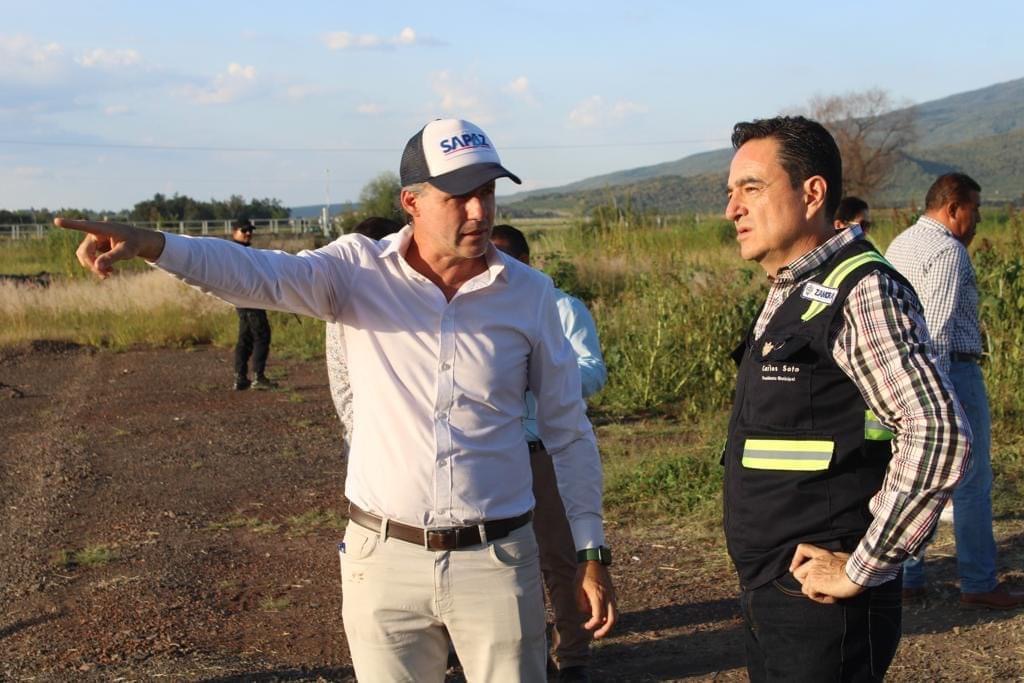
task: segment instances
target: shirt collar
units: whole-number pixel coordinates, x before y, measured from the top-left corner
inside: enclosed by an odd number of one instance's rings
[[[399,231],[382,240],[381,243],[385,245],[379,254],[379,258],[385,258],[397,253],[403,257],[408,249],[413,233],[413,228],[411,224],[407,224]],[[487,264],[487,278],[484,286],[491,284],[500,277],[507,280],[507,271],[506,266],[499,252],[492,244],[488,243],[484,256]]]
[[[917,224],[927,228],[939,230],[955,239],[955,237],[948,227],[941,222],[927,216],[921,215],[918,220]]]
[[[385,246],[378,255],[379,258],[384,258],[396,253],[404,255],[407,250],[412,234],[412,229],[411,224],[406,224],[401,230],[382,239],[379,242]]]
[[[863,231],[859,225],[854,225],[838,232],[824,243],[785,266],[778,271],[775,281],[799,281],[828,261],[843,248],[854,241],[864,239]]]

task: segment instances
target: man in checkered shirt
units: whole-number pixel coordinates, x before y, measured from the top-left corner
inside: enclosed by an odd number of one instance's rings
[[[967,249],[975,235],[980,216],[980,185],[964,173],[951,173],[939,177],[928,191],[924,216],[894,239],[885,256],[913,285],[923,306],[938,365],[947,373],[966,413],[973,433],[972,458],[966,474],[954,492],[954,524],[962,605],[992,609],[1011,609],[1024,605],[1024,592],[1013,591],[998,581],[996,573],[996,547],[992,531],[990,439],[990,416],[984,380],[978,363],[982,353],[976,277]],[[925,594],[924,551],[904,564],[903,595],[906,600],[922,599]]]
[[[734,407],[724,451],[724,523],[730,555],[739,575],[748,672],[752,681],[882,680],[901,636],[901,587],[897,580],[904,560],[920,552],[969,459],[970,429],[947,379],[934,363],[922,309],[910,285],[865,241],[860,225],[836,232],[831,221],[842,196],[842,163],[837,145],[824,126],[802,117],[779,117],[735,125],[726,217],[735,223],[741,258],[758,262],[771,282],[765,306],[733,356],[739,365]]]

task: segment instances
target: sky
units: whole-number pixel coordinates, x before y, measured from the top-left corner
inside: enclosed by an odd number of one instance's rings
[[[157,3],[95,0],[88,2],[0,2],[0,209],[73,207],[117,211],[160,193],[222,200],[233,194],[280,199],[287,207],[354,200],[367,182],[384,171],[397,172],[403,144],[431,118],[464,117],[485,128],[506,166],[524,180],[521,188],[500,180],[497,194],[555,186],[600,174],[668,161],[727,145],[733,123],[797,109],[812,97],[881,87],[898,101],[918,103],[1024,76],[1024,3],[931,1],[835,3],[631,1],[464,3],[317,1],[281,2],[212,0]]]

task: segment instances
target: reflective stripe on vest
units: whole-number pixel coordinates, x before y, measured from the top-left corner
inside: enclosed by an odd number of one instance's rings
[[[873,251],[869,251],[847,259],[839,264],[822,283],[826,287],[836,289],[846,277],[857,268],[869,262],[876,262],[891,266],[881,255]],[[829,304],[813,301],[801,317],[802,321],[806,322],[826,309]]]
[[[880,422],[875,414],[870,409],[865,412],[865,439],[875,441],[888,441],[894,438],[893,432]]]
[[[834,451],[834,442],[827,440],[796,440],[754,439],[745,440],[742,462],[743,467],[750,469],[796,471],[820,471],[827,470]]]

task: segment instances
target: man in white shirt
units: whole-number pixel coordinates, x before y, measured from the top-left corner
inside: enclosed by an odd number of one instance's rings
[[[380,242],[349,234],[320,249],[296,254],[238,248],[228,242],[147,231],[117,224],[56,219],[56,225],[89,232],[78,251],[78,260],[102,278],[109,275],[116,261],[138,256],[231,303],[289,311],[343,324],[353,394],[354,428],[345,490],[351,505],[342,558],[345,630],[358,679],[443,681],[449,635],[469,680],[545,680],[545,650],[543,602],[536,542],[529,519],[534,505],[527,445],[521,423],[523,393],[529,388],[538,397],[538,427],[554,463],[577,550],[586,553],[578,574],[581,602],[590,606],[587,627],[601,638],[616,619],[614,592],[606,566],[601,511],[601,469],[592,428],[587,420],[573,353],[561,330],[550,278],[494,250],[489,237],[495,214],[494,183],[499,176],[519,180],[503,167],[488,135],[468,121],[433,120],[407,142],[401,165],[401,204],[411,224]]]

